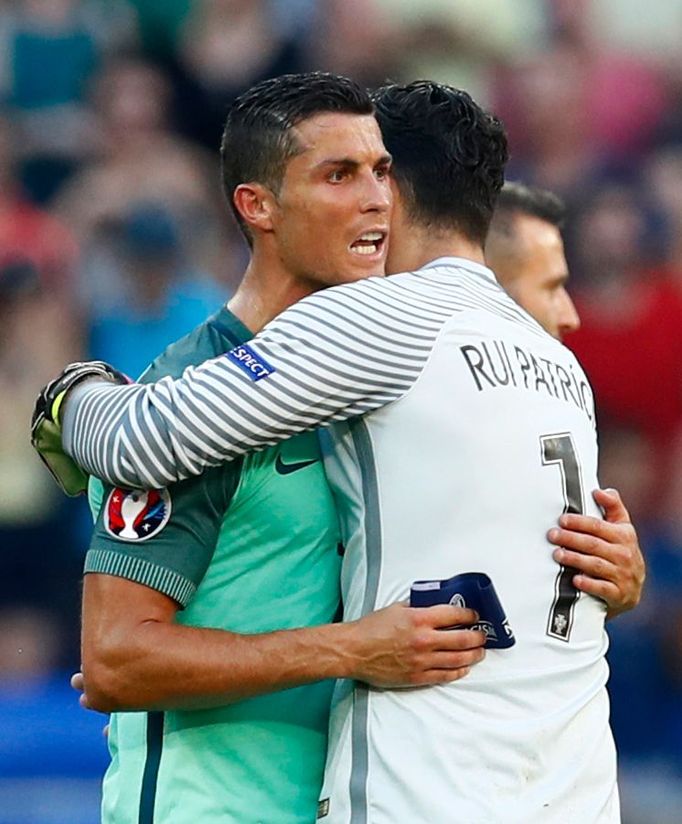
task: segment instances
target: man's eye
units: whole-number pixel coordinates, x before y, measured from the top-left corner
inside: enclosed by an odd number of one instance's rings
[[[382,167],[375,170],[375,175],[379,180],[383,180],[389,177],[390,173],[390,169],[386,167]]]
[[[346,176],[346,172],[343,170],[336,170],[331,172],[328,178],[330,182],[341,182]]]

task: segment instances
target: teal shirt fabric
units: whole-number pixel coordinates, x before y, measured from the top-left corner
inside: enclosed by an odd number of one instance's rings
[[[306,433],[283,444],[217,468],[168,489],[172,510],[167,524],[146,541],[123,541],[107,530],[108,504],[112,491],[93,481],[90,495],[97,522],[85,571],[115,574],[157,588],[180,603],[177,621],[186,625],[219,628],[248,634],[332,622],[338,610],[340,565],[338,524],[333,502],[325,478],[315,433]],[[325,681],[208,710],[113,714],[109,739],[112,761],[104,782],[103,821],[107,824],[193,824],[214,822],[295,824],[314,821],[324,765],[332,682]],[[222,353],[252,336],[227,309],[222,309],[189,335],[169,347],[142,376],[143,382],[181,373],[185,367]],[[281,463],[301,467],[281,474]]]

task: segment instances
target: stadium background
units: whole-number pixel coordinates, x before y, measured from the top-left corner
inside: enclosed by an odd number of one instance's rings
[[[78,666],[79,573],[90,527],[84,502],[63,499],[29,448],[27,426],[36,390],[66,362],[99,356],[136,375],[164,345],[189,330],[231,293],[247,256],[220,196],[216,151],[227,103],[259,79],[285,72],[319,68],[345,73],[369,85],[426,76],[465,88],[505,120],[513,148],[509,177],[551,188],[568,201],[567,248],[583,329],[567,341],[584,362],[596,388],[603,450],[602,483],[619,487],[638,527],[650,574],[641,607],[610,625],[613,723],[619,748],[625,824],[671,824],[682,819],[682,0],[659,0],[644,7],[636,0],[35,0],[4,0],[0,10],[0,824],[90,824],[98,820],[98,783],[108,757],[101,731],[106,718],[80,710],[67,678]]]

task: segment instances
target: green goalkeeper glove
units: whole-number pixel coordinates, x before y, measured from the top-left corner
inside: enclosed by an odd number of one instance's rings
[[[60,413],[69,392],[76,386],[86,380],[99,379],[118,384],[131,383],[129,378],[106,363],[99,361],[70,363],[58,377],[46,385],[41,391],[36,401],[31,423],[31,444],[58,484],[67,495],[75,496],[86,492],[88,476],[63,450]]]

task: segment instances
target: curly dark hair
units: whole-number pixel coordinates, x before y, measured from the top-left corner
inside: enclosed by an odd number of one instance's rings
[[[496,198],[504,182],[504,170],[508,155],[506,132],[500,121],[477,105],[468,93],[443,84],[421,80],[406,85],[388,84],[372,94],[385,146],[394,158],[393,175],[411,218],[420,223],[430,226],[456,229],[477,242],[484,242],[495,205]]]
[[[362,115],[374,114],[374,107],[369,93],[353,81],[343,76],[320,72],[303,73],[283,75],[257,84],[238,97],[229,110],[221,144],[221,165],[223,189],[238,222],[249,243],[251,239],[248,230],[233,203],[233,192],[240,183],[259,182],[278,194],[287,161],[301,150],[290,130],[299,122],[320,113],[335,112]]]

